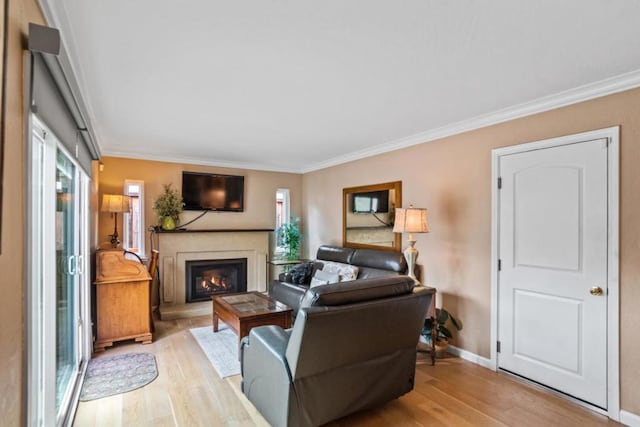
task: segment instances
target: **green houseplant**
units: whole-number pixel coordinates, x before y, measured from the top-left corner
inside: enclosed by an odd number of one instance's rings
[[[425,319],[424,325],[421,334],[424,338],[427,344],[431,345],[432,330],[435,328],[436,334],[436,344],[435,342],[436,351],[439,355],[447,351],[448,341],[453,335],[447,325],[449,323],[457,330],[459,331],[463,329],[463,324],[444,308],[436,308],[436,316]]]
[[[302,236],[299,227],[300,217],[291,217],[288,223],[285,223],[280,226],[277,231],[278,246],[285,248],[285,252],[284,255],[287,260],[298,260]]]
[[[163,184],[163,191],[154,202],[153,209],[155,213],[158,217],[159,223],[164,230],[174,230],[179,220],[179,216],[183,209],[184,204],[182,198],[176,189],[173,189],[171,184]]]

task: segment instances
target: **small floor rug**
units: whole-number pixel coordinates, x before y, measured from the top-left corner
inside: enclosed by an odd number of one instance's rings
[[[129,353],[125,354],[93,359],[89,361],[80,396],[80,401],[89,401],[131,391],[147,385],[157,377],[158,373],[155,356],[149,353]]]
[[[240,363],[238,359],[238,336],[225,324],[219,321],[219,331],[214,333],[211,326],[190,329],[190,331],[221,378],[240,374]]]

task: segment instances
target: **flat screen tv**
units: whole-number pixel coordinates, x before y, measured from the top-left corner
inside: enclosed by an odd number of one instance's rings
[[[238,176],[202,173],[184,171],[182,178],[182,194],[185,210],[208,210],[221,211],[242,212],[244,209],[244,176]]]
[[[387,213],[389,209],[389,190],[384,190],[382,191],[355,193],[353,196],[353,213]]]

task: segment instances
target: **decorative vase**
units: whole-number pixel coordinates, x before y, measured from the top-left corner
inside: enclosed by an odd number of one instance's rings
[[[168,216],[167,217],[163,217],[162,222],[162,229],[165,230],[170,231],[175,229],[176,225],[175,221],[172,217]]]

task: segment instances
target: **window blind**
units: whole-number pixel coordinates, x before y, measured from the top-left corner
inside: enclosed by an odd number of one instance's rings
[[[91,176],[91,161],[100,159],[100,154],[94,138],[81,101],[72,90],[67,77],[62,67],[55,43],[51,42],[52,38],[59,35],[56,29],[30,24],[29,29],[29,46],[31,53],[31,73],[30,108],[51,130],[89,176]]]

